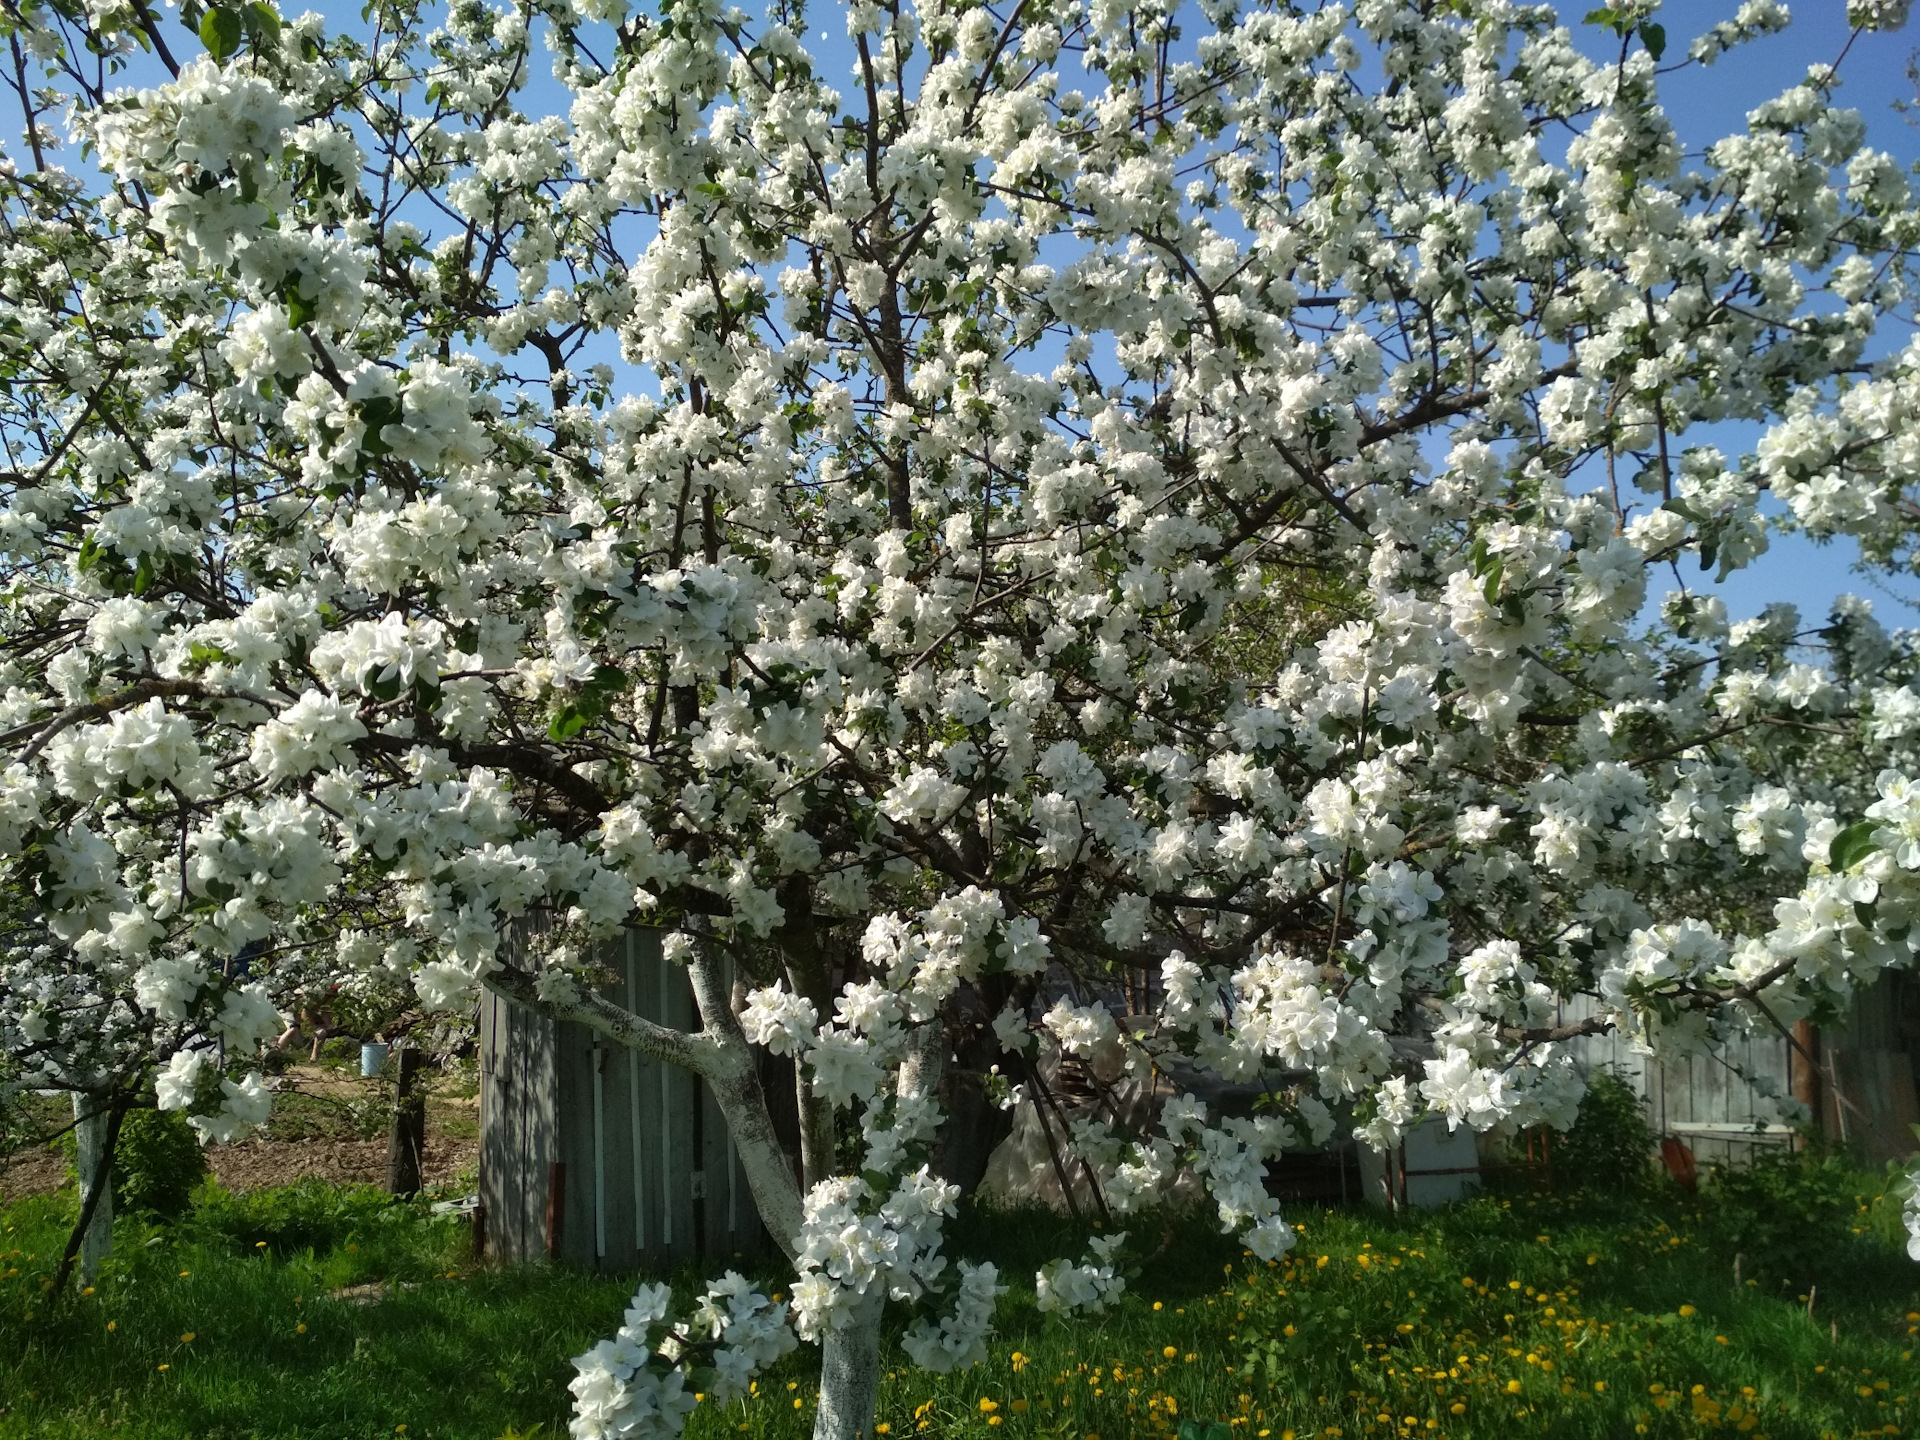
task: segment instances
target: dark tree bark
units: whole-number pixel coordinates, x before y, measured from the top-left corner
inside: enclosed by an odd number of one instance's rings
[[[424,1066],[424,1056],[418,1048],[409,1044],[395,1051],[396,1084],[387,1163],[387,1188],[390,1194],[414,1196],[421,1189],[425,1140],[425,1097],[419,1088],[418,1078]]]

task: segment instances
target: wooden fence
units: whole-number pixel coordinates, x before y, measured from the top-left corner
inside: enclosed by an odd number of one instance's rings
[[[1815,1129],[1849,1147],[1860,1160],[1873,1166],[1907,1154],[1920,1145],[1908,1128],[1920,1115],[1914,1096],[1920,1073],[1920,977],[1893,972],[1856,994],[1838,1024],[1822,1028],[1796,1027],[1794,1040],[1770,1028],[1739,1036],[1708,1055],[1660,1063],[1614,1035],[1586,1037],[1570,1042],[1574,1058],[1584,1069],[1613,1068],[1646,1099],[1649,1122],[1658,1133],[1685,1141],[1702,1163],[1744,1163],[1761,1147],[1792,1144],[1794,1128],[1777,1120],[1774,1106],[1752,1086],[1754,1076],[1781,1096],[1798,1095],[1812,1110]],[[1562,1005],[1560,1023],[1576,1022],[1592,1013],[1591,1002],[1583,1000]]]

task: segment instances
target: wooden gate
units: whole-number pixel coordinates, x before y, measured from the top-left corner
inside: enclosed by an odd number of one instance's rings
[[[607,1043],[580,1025],[555,1022],[485,992],[480,1015],[481,1122],[480,1181],[483,1243],[489,1257],[507,1262],[551,1258],[594,1270],[623,1271],[696,1255],[722,1258],[761,1247],[765,1236],[724,1120],[704,1084],[690,1072]],[[660,931],[636,929],[610,944],[600,959],[619,978],[599,993],[645,1018],[683,1030],[698,1024],[687,971],[662,958]]]

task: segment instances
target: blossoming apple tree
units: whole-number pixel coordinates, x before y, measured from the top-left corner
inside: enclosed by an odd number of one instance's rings
[[[1121,1215],[1197,1175],[1221,1224],[1266,1258],[1292,1243],[1262,1180],[1284,1151],[1348,1123],[1381,1145],[1429,1113],[1479,1129],[1568,1121],[1581,1091],[1565,1042],[1608,1028],[1669,1052],[1810,1015],[1910,954],[1920,896],[1919,700],[1875,676],[1871,619],[1851,608],[1816,635],[1782,609],[1736,626],[1687,577],[1753,563],[1768,544],[1761,494],[1894,564],[1909,557],[1920,351],[1886,356],[1880,322],[1908,300],[1920,214],[1906,172],[1838,101],[1844,71],[1819,66],[1703,154],[1685,156],[1657,96],[1788,20],[1775,0],[1749,0],[1701,36],[1670,36],[1649,0],[1621,0],[1572,30],[1544,6],[1207,0],[869,0],[809,17],[791,0],[748,13],[702,0],[376,3],[347,34],[255,4],[91,5],[4,0],[23,135],[0,179],[5,555],[0,856],[38,914],[0,981],[0,1045],[30,1083],[144,1076],[215,1139],[259,1123],[266,1099],[249,1062],[292,979],[397,977],[433,1006],[466,1006],[481,987],[702,1075],[796,1280],[779,1306],[730,1276],[687,1317],[644,1289],[619,1336],[579,1359],[576,1435],[677,1434],[694,1385],[725,1399],[799,1336],[824,1346],[820,1436],[870,1429],[883,1307],[913,1306],[906,1351],[937,1369],[980,1357],[1000,1277],[940,1253],[955,1194],[926,1164],[952,1047],[989,1040],[1015,1075],[1041,1045],[1120,1052],[1143,1084],[1175,1060],[1264,1091],[1254,1114],[1225,1116],[1174,1092],[1143,1132],[1088,1120],[1069,1138]],[[595,994],[594,943],[630,923],[666,926],[699,1001],[698,1031],[663,1028]],[[788,1169],[760,1087],[759,1051],[794,1056],[803,1092],[803,1174]],[[1119,1286],[1109,1246],[1039,1277],[1051,1306],[1103,1305]],[[1150,979],[1155,1014],[1119,1035],[1101,988],[1127,973]],[[1823,744],[1883,777],[1859,795],[1794,759]],[[1855,0],[1862,28],[1890,27],[1904,6]]]

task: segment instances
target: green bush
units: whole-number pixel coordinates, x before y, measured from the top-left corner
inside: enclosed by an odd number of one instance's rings
[[[1591,1075],[1573,1126],[1565,1134],[1552,1136],[1552,1171],[1556,1188],[1619,1192],[1643,1186],[1650,1173],[1656,1138],[1645,1116],[1644,1102],[1631,1086],[1610,1070],[1600,1070]]]
[[[114,1188],[116,1209],[169,1221],[186,1213],[194,1191],[209,1171],[200,1142],[182,1112],[138,1109],[127,1114],[122,1123],[115,1155]]]
[[[1810,1148],[1797,1153],[1783,1149],[1761,1151],[1748,1166],[1711,1171],[1704,1190],[1705,1211],[1722,1245],[1743,1255],[1747,1273],[1798,1284],[1814,1280],[1841,1258],[1851,1219],[1859,1206],[1862,1177],[1842,1152]]]

